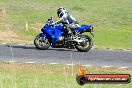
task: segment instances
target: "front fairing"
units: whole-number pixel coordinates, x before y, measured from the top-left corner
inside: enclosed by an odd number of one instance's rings
[[[49,26],[46,24],[47,25],[43,25],[45,26],[41,29],[43,33],[45,33],[47,36],[52,42],[53,44],[59,37],[60,36],[61,36],[63,32],[61,31],[62,29],[62,25],[54,26]]]

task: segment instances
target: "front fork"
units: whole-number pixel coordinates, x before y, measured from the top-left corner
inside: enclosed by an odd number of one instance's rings
[[[94,33],[93,35],[94,31],[92,26],[90,29],[90,33],[94,38]]]

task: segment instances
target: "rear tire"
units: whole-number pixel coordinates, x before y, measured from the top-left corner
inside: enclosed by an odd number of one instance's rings
[[[37,35],[35,39],[34,40],[34,45],[35,45],[37,49],[44,50],[48,49],[50,46],[50,44],[47,38],[45,37],[43,40],[41,36],[42,35]]]
[[[82,35],[79,37],[84,38],[85,42],[85,45],[78,44],[74,47],[80,52],[87,52],[91,49],[93,45],[93,41],[91,37],[86,35]]]

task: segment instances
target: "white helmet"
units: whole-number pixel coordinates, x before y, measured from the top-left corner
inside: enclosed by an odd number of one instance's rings
[[[58,7],[57,14],[60,19],[65,13],[66,15],[66,9],[62,7],[60,7],[59,9]]]

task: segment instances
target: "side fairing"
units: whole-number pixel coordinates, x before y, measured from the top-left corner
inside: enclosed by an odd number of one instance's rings
[[[60,36],[61,36],[63,32],[59,29],[61,29],[61,26],[51,27],[50,27],[46,25],[45,25],[42,30],[42,32],[46,34],[47,36],[48,38],[49,36],[49,40],[50,38],[53,44],[59,37]]]

